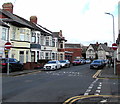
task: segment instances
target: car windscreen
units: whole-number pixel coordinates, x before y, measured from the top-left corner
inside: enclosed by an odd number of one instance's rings
[[[66,63],[66,61],[64,60],[62,60],[58,62],[62,63]]]
[[[80,61],[77,59],[75,60],[73,61]]]
[[[94,61],[92,62],[94,63],[101,63],[101,61],[96,61],[98,60]]]
[[[57,62],[55,61],[49,61],[48,64],[55,64]]]

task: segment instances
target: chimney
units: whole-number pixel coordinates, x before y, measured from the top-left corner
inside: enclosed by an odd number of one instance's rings
[[[60,30],[59,35],[61,38],[62,36],[62,30]]]
[[[37,16],[31,16],[30,18],[30,22],[37,24]]]
[[[96,46],[100,45],[98,44],[100,43],[96,42]]]
[[[1,6],[4,8],[2,9],[11,13],[13,13],[13,4],[11,3],[5,3]]]
[[[108,46],[108,43],[107,42],[103,43],[107,46]]]

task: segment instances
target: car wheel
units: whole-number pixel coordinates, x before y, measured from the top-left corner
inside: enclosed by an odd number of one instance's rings
[[[57,66],[55,66],[56,71],[57,70]]]

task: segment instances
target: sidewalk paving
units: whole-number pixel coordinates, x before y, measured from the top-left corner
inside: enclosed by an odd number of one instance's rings
[[[31,70],[26,70],[13,72],[9,73],[9,75],[6,74],[8,73],[2,73],[2,76],[16,76],[25,74],[37,72],[41,71],[41,69],[35,69]]]
[[[103,68],[101,72],[98,77],[99,78],[111,78],[120,79],[120,75],[115,75],[114,73],[114,69],[115,68],[111,67],[110,68],[106,66],[104,69]]]

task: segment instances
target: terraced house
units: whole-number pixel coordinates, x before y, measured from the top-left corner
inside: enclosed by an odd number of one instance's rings
[[[30,56],[30,47],[31,35],[31,31],[32,27],[31,26],[27,24],[15,15],[13,13],[13,7],[12,3],[5,3],[2,5],[3,9],[0,9],[0,15],[1,13],[0,17],[4,23],[8,23],[6,24],[10,27],[9,29],[9,33],[7,34],[8,36],[8,42],[9,40],[12,44],[12,47],[10,51],[10,55],[9,56],[13,58],[15,58],[19,60],[24,63],[28,61],[31,61],[31,57],[27,57]]]
[[[62,46],[65,46],[64,45],[65,41],[66,41],[64,37],[59,35],[55,37],[54,32],[53,32],[45,28],[37,23],[37,17],[35,16],[31,16],[29,21],[17,15],[13,14],[13,7],[12,3],[4,3],[2,7],[4,8],[0,9],[0,14],[1,26],[2,28],[0,29],[6,28],[7,30],[5,34],[3,32],[1,38],[2,39],[2,37],[5,37],[4,35],[6,34],[6,38],[7,39],[2,41],[4,41],[3,44],[5,44],[7,40],[8,41],[12,43],[12,49],[11,47],[9,54],[10,52],[9,57],[15,58],[20,61],[24,63],[29,62],[39,62],[37,61],[43,59],[52,60],[50,59],[56,60],[60,58],[58,57],[63,57],[60,59],[64,59],[64,52],[63,50],[62,55],[58,53],[59,45],[62,41]],[[5,55],[2,55],[2,57],[5,57]],[[3,49],[2,49],[3,51],[5,50]],[[3,54],[5,53],[3,52],[2,52]],[[3,29],[2,31],[4,32]]]

